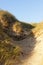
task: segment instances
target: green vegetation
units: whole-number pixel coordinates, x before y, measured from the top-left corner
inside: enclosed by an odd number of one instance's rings
[[[1,23],[3,27],[7,27],[10,26],[10,25],[15,23],[15,21],[18,25],[19,23],[21,27],[22,24],[22,27],[28,29],[33,29],[31,28],[35,27],[30,24],[18,21],[15,17],[16,16],[14,16],[10,13],[6,11],[0,10],[0,23]]]
[[[30,29],[34,28],[34,26],[30,24],[22,22],[21,23],[23,27],[23,28]]]
[[[19,21],[15,18],[16,17],[11,14],[8,12],[2,10],[2,11],[0,11],[0,65],[12,65],[10,63],[8,64],[8,62],[7,61],[10,61],[10,59],[13,59],[15,61],[15,58],[17,58],[20,54],[21,53],[21,48],[19,46],[15,46],[16,43],[15,44],[13,38],[15,38],[15,36],[14,36],[16,32],[16,36],[17,34],[20,34],[20,35],[18,35],[18,38],[20,39],[21,37],[23,37],[23,35],[25,31],[29,32],[29,31],[27,31],[27,30],[30,30],[33,28],[37,25],[36,23],[35,24],[32,24],[30,25],[30,24],[24,23]],[[10,35],[12,35],[11,37]],[[39,26],[40,26],[40,23]],[[24,31],[24,30],[26,30]],[[20,36],[20,38],[19,37]],[[24,32],[23,31],[24,31]],[[21,35],[21,36],[20,35]],[[13,36],[14,36],[14,37]],[[16,39],[17,39],[17,38]]]
[[[18,46],[13,45],[16,43],[12,44],[14,43],[12,42],[10,37],[4,33],[2,29],[0,29],[0,65],[4,65],[7,61],[8,60],[12,58],[12,57],[15,58],[16,58],[16,55],[17,57],[20,53],[20,47]]]

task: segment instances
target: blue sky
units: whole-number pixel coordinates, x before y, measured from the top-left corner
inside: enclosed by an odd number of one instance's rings
[[[6,10],[12,13],[13,15],[14,13],[14,17],[15,15],[17,19],[25,22],[38,22],[43,21],[43,0],[0,0],[0,9]]]

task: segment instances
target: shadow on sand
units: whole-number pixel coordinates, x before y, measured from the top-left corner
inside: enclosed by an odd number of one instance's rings
[[[21,49],[21,54],[20,52],[18,59],[16,60],[18,61],[11,65],[20,65],[18,64],[23,65],[23,62],[27,59],[29,59],[32,55],[33,51],[35,47],[36,41],[36,39],[32,31],[32,29],[29,29],[31,30],[27,32],[29,32],[28,36],[27,36],[23,39],[21,41],[21,39],[18,41],[17,41],[13,39],[15,44],[13,45],[16,45],[20,47]]]

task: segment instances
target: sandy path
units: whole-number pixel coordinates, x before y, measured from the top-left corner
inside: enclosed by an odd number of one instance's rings
[[[23,65],[43,65],[43,35],[41,30],[40,34],[42,34],[36,38],[37,42],[33,52],[33,54],[30,58],[26,59]]]
[[[16,43],[22,48],[23,54],[23,55],[25,55],[20,57],[21,63],[20,65],[43,65],[43,30],[38,31],[35,35],[35,37],[33,36],[28,37],[25,39],[21,41],[17,41]]]

